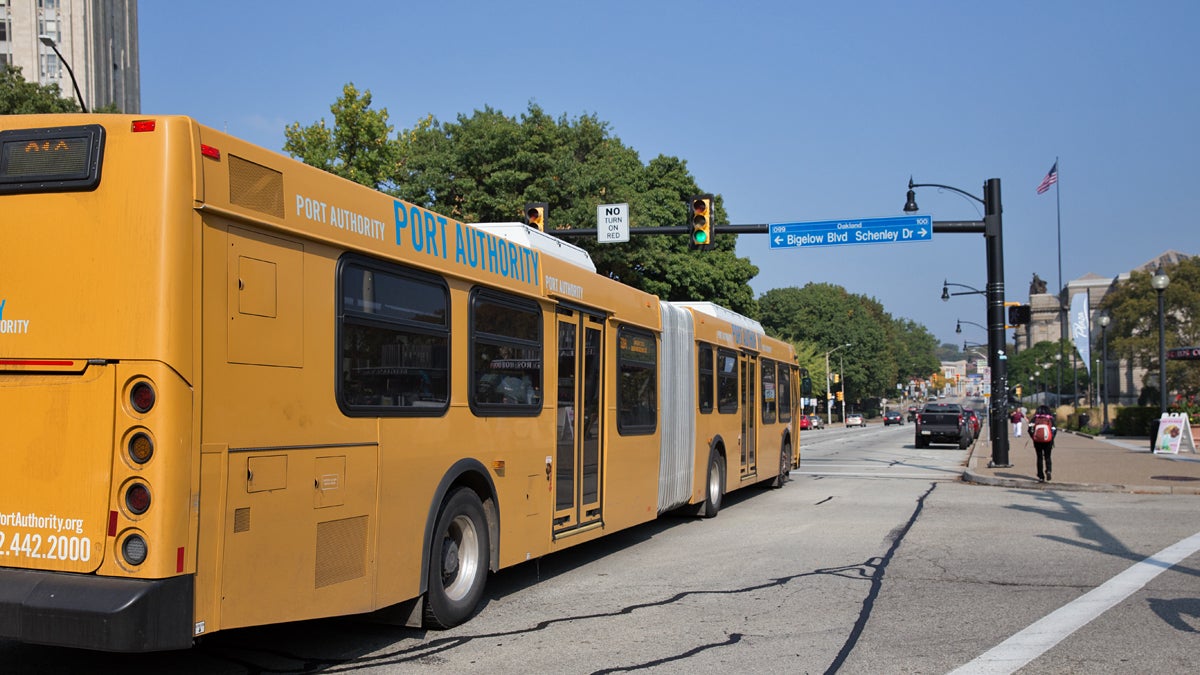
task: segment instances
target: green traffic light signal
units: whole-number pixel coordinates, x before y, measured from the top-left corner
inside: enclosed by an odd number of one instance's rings
[[[688,248],[705,250],[712,247],[712,206],[713,198],[711,194],[693,196],[689,201],[691,205],[692,216],[691,221],[691,237]]]

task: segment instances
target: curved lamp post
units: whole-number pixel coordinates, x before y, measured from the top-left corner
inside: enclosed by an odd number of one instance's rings
[[[1101,383],[1100,396],[1102,407],[1102,414],[1103,424],[1102,433],[1110,433],[1108,410],[1108,401],[1107,397],[1108,391],[1107,380],[1108,376],[1107,367],[1107,346],[1106,331],[1111,322],[1111,318],[1106,314],[1099,316],[1098,322],[1102,330],[1102,365],[1099,371],[1101,375],[1100,385]]]
[[[1160,415],[1167,413],[1166,368],[1166,361],[1164,307],[1164,291],[1168,287],[1170,280],[1160,265],[1151,279],[1151,284],[1157,294],[1159,345],[1159,363],[1160,369],[1159,373],[1160,395]]]
[[[986,326],[970,321],[960,319],[956,319],[956,333],[962,334],[961,326],[963,323],[977,327],[986,331],[987,330]]]
[[[984,208],[983,221],[933,221],[934,233],[982,233],[985,239],[987,272],[986,290],[988,335],[988,363],[991,374],[990,434],[992,457],[988,467],[1009,467],[1009,441],[1007,425],[1007,356],[1005,352],[1004,275],[1002,229],[1001,183],[999,178],[987,179],[983,186],[983,199],[960,189],[940,184],[916,184],[910,176],[904,209],[905,213],[913,213],[919,210],[915,201],[915,188],[931,187],[953,191],[982,204]],[[950,282],[944,282],[943,299],[948,301]],[[979,289],[970,289],[977,294]]]
[[[827,413],[827,424],[832,426],[832,405],[830,395],[830,383],[829,356],[833,353],[841,349],[852,346],[852,343],[846,343],[837,347],[825,353],[826,391]]]
[[[43,34],[38,36],[39,41],[52,49],[67,70],[73,84],[74,90],[79,102],[81,110],[84,114],[88,112],[72,69],[68,61],[62,55],[58,49],[55,41],[52,36]]]
[[[986,291],[980,290],[964,284],[960,284],[944,280],[941,298],[944,302],[949,300],[952,296],[969,295],[975,294],[982,295],[986,295]],[[956,292],[952,292],[948,289],[951,286],[968,289],[967,291]]]

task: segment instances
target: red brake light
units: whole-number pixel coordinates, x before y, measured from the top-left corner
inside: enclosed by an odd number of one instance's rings
[[[139,413],[146,413],[152,408],[156,400],[155,391],[149,382],[141,381],[134,384],[130,391],[130,405]]]
[[[131,125],[131,131],[136,133],[139,132],[151,132],[155,131],[156,125],[156,120],[151,119],[149,120],[134,120]]]
[[[220,159],[220,150],[214,147],[205,144],[201,144],[201,154],[207,157],[218,160]]]
[[[134,483],[127,488],[125,496],[125,502],[128,509],[133,513],[137,515],[141,515],[147,511],[150,505],[151,499],[149,489],[145,484],[139,483]]]

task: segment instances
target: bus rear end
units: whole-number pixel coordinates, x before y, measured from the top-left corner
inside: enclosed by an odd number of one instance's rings
[[[0,638],[112,651],[144,651],[187,647],[191,644],[196,517],[194,504],[197,467],[193,397],[197,324],[194,318],[196,251],[192,211],[195,168],[194,125],[184,117],[148,121],[119,115],[0,116],[0,397],[3,425],[0,465],[7,482],[0,494]]]

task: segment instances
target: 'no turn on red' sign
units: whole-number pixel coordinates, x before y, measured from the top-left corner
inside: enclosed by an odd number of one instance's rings
[[[597,210],[597,238],[599,243],[621,243],[630,241],[629,207],[628,203],[618,204],[598,205]]]

